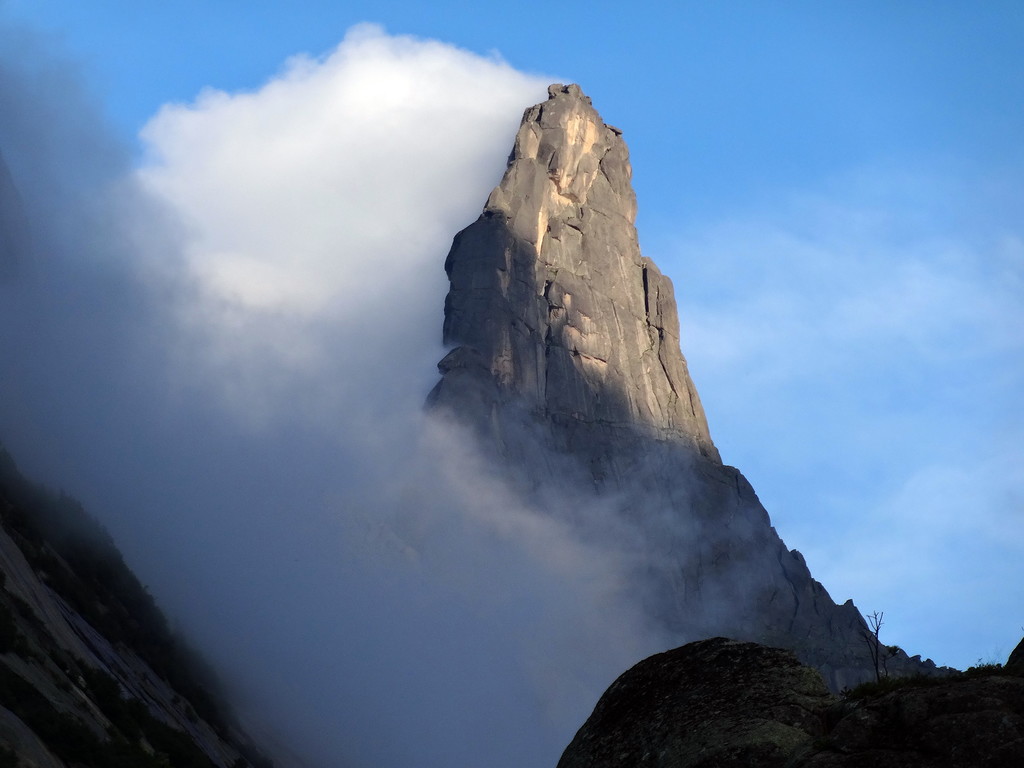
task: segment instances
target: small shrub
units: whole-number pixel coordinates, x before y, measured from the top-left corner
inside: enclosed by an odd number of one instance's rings
[[[967,677],[981,677],[995,675],[1000,675],[1007,674],[1002,664],[998,663],[979,663],[979,664],[968,668],[962,674]]]
[[[915,675],[903,677],[885,677],[876,681],[869,681],[843,692],[843,697],[848,700],[855,701],[881,695],[898,690],[927,687],[948,681],[951,678],[931,675]]]

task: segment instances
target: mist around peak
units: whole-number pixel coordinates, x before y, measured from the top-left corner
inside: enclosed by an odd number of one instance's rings
[[[32,237],[19,251],[16,278],[0,285],[0,437],[29,474],[80,498],[104,524],[158,600],[224,672],[253,728],[323,764],[388,765],[549,764],[614,675],[661,643],[621,595],[641,537],[597,510],[581,528],[572,517],[544,519],[514,491],[491,482],[464,433],[424,422],[419,406],[435,380],[445,283],[441,265],[453,233],[471,222],[501,172],[519,115],[558,77],[528,78],[495,59],[363,26],[325,57],[298,57],[264,85],[239,94],[208,90],[191,103],[167,105],[146,128],[144,162],[112,138],[75,64],[42,53],[48,44],[23,28],[0,30],[0,145]],[[857,167],[826,185],[824,200],[793,198],[726,219],[700,201],[738,178],[719,172],[721,122],[680,121],[637,156],[637,173],[668,144],[692,146],[694,188],[670,187],[682,202],[655,250],[645,227],[645,253],[690,265],[681,293],[687,352],[724,457],[752,477],[781,531],[840,601],[849,596],[892,617],[893,641],[949,662],[904,640],[908,635],[963,648],[998,625],[1017,638],[1013,607],[1021,482],[1013,383],[1019,380],[1021,239],[1012,215],[1019,185],[1013,163],[994,190],[975,180],[949,192],[941,168],[904,189],[898,170],[864,178]],[[890,55],[853,69],[873,103],[877,72],[897,61]],[[985,237],[963,250],[954,209],[975,217]],[[785,115],[761,136],[800,143],[792,125],[793,90]],[[795,154],[774,153],[770,172],[799,185],[811,170],[788,176]],[[839,452],[809,450],[807,423],[818,421]],[[912,132],[920,123],[895,124],[882,105],[877,124]],[[753,124],[743,110],[726,113],[729,130]],[[716,106],[729,83],[710,65]],[[941,48],[944,66],[963,64]]]
[[[548,84],[446,45],[360,28],[325,57],[296,59],[261,88],[246,94],[203,93],[194,104],[167,106],[143,132],[148,159],[132,171],[129,148],[118,146],[70,64],[25,46],[0,64],[0,105],[18,120],[0,123],[0,144],[32,235],[32,252],[16,279],[0,286],[0,436],[29,475],[74,494],[104,524],[157,601],[221,674],[250,732],[264,734],[282,759],[316,765],[551,765],[598,695],[620,670],[663,643],[621,591],[628,553],[604,533],[586,537],[563,520],[543,516],[489,472],[466,433],[425,416],[421,405],[435,378],[445,283],[441,264],[452,234],[474,215],[500,171],[523,104],[534,102]]]

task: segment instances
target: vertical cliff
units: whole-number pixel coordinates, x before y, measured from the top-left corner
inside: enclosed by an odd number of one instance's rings
[[[453,348],[438,365],[443,376],[428,400],[434,411],[470,429],[510,483],[532,503],[584,529],[597,509],[611,507],[635,567],[630,589],[652,619],[675,639],[686,640],[721,634],[790,648],[823,671],[835,689],[870,677],[863,620],[851,601],[837,606],[810,573],[800,553],[786,549],[749,484],[737,470],[722,464],[680,347],[679,325],[672,284],[639,249],[635,226],[636,204],[627,149],[619,129],[606,125],[577,85],[552,85],[548,100],[525,111],[503,179],[490,195],[480,217],[456,236],[445,265],[451,283],[445,304],[444,341]],[[898,664],[918,665],[902,657]]]
[[[504,178],[489,197],[482,216],[457,236],[445,265],[452,285],[445,304],[444,343],[459,345],[440,365],[446,376],[434,396],[443,402],[456,369],[468,369],[489,400],[512,400],[559,424],[592,425],[689,443],[702,455],[718,460],[698,396],[680,349],[678,320],[671,282],[640,251],[635,227],[636,205],[627,150],[619,130],[605,124],[577,85],[551,87],[551,99],[526,111]]]

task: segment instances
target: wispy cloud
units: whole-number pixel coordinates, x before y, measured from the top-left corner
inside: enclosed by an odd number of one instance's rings
[[[984,211],[1004,204],[990,199],[991,184],[877,171],[850,175],[816,194],[779,199],[749,217],[692,227],[677,245],[689,279],[680,285],[684,345],[725,457],[748,473],[788,543],[803,550],[814,574],[841,600],[852,595],[862,607],[886,609],[894,630],[927,645],[929,634],[950,638],[949,624],[977,626],[978,632],[961,632],[954,658],[938,658],[940,663],[974,663],[970,644],[1002,631],[1020,596],[1010,588],[992,589],[1010,574],[1021,581],[1022,542],[1012,532],[1024,525],[1024,478],[1012,468],[1024,462],[1024,422],[1014,404],[1024,382],[1024,256],[1018,218],[987,219]],[[742,426],[744,443],[730,442]]]

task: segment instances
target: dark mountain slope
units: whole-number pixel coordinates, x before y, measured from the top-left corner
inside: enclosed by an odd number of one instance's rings
[[[175,766],[232,768],[266,764],[230,720],[215,694],[212,674],[171,632],[155,603],[126,565],[106,532],[70,497],[39,487],[21,476],[10,456],[0,448],[0,709],[0,765],[43,766],[93,766],[97,768]]]

